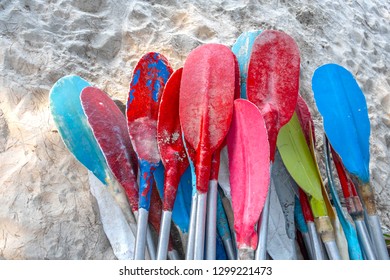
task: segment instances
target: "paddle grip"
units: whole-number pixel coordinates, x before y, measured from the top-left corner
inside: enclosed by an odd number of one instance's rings
[[[323,216],[315,218],[315,223],[317,230],[321,237],[321,239],[324,243],[328,242],[335,241],[335,236],[332,224],[330,218],[327,216]]]
[[[368,183],[366,184],[360,184],[359,182],[358,187],[360,192],[361,198],[362,196],[363,203],[367,211],[367,214],[371,216],[376,215],[376,209],[375,198],[374,193],[371,187]]]

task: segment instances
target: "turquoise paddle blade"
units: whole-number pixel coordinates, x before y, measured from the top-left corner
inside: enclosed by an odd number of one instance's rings
[[[76,159],[95,175],[103,184],[107,185],[108,181],[111,177],[106,161],[88,123],[87,119],[82,108],[80,97],[81,91],[86,87],[91,85],[88,82],[78,76],[70,75],[60,79],[55,83],[50,92],[50,107],[52,116],[60,134],[67,148],[72,152]]]
[[[369,183],[369,161],[370,157],[369,150],[370,125],[367,110],[366,100],[359,86],[351,73],[341,66],[334,64],[327,64],[318,68],[315,72],[312,79],[312,87],[317,107],[323,118],[324,128],[326,134],[335,151],[339,154],[343,163],[348,171],[356,176],[364,183]]]
[[[241,98],[247,99],[246,90],[247,78],[248,72],[248,68],[252,47],[256,38],[261,32],[261,30],[256,30],[258,31],[253,31],[245,32],[240,35],[235,42],[232,47],[232,51],[236,56],[238,62],[240,75],[240,80]]]

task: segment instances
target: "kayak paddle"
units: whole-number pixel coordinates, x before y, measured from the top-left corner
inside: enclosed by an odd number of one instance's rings
[[[145,255],[145,247],[148,218],[148,213],[150,205],[150,198],[153,181],[153,171],[160,163],[160,157],[157,145],[157,121],[160,98],[165,84],[172,72],[172,70],[166,58],[160,54],[156,53],[146,53],[139,61],[134,70],[130,86],[126,111],[127,123],[131,141],[138,158],[140,170],[139,199],[139,215],[137,229],[135,255],[135,260],[144,259]]]
[[[220,193],[218,191],[217,198],[217,227],[218,233],[221,238],[224,245],[228,260],[234,260],[236,259],[235,255],[235,251],[233,246],[233,242],[230,230],[228,221],[222,202]]]
[[[165,174],[163,202],[163,208],[157,255],[157,260],[162,260],[166,259],[171,222],[172,211],[176,197],[177,191],[181,177],[189,165],[183,142],[179,116],[179,96],[180,84],[182,73],[182,67],[171,75],[166,84],[161,98],[158,115],[157,130],[157,136],[158,146],[163,164],[165,168]]]
[[[121,209],[122,214],[128,223],[123,223],[123,217],[119,215],[112,219],[105,219],[108,208],[116,210],[116,206],[98,199],[98,204],[103,220],[105,232],[112,246],[115,255],[119,258],[123,258],[123,247],[118,247],[117,243],[121,241],[118,233],[113,232],[113,228],[118,231],[121,230],[121,234],[128,231],[129,225],[136,223],[123,190],[119,184],[115,184],[115,180],[106,163],[106,161],[94,136],[88,124],[87,119],[83,111],[80,99],[80,94],[84,88],[90,86],[88,82],[78,76],[70,75],[59,79],[53,86],[50,92],[50,107],[53,118],[60,135],[65,145],[78,161],[86,167],[94,176],[90,175],[90,183],[91,192],[96,195],[97,199],[103,197],[108,197],[104,191],[100,197],[96,186],[103,185]],[[131,247],[132,239],[124,239],[127,244],[122,246]],[[95,177],[102,183],[96,183]],[[105,223],[110,221],[110,224]]]
[[[348,172],[357,178],[359,191],[368,215],[368,222],[372,235],[374,245],[378,254],[378,258],[388,260],[389,256],[381,228],[379,217],[377,217],[374,191],[370,185],[369,162],[370,158],[369,147],[370,125],[365,97],[356,81],[351,73],[340,65],[334,64],[327,64],[317,68],[312,79],[312,87],[317,107],[323,118],[323,123],[325,132],[332,146],[339,156]]]
[[[270,148],[270,159],[273,163],[276,146],[276,141],[278,133],[281,127],[289,121],[295,109],[299,86],[300,57],[298,47],[294,39],[285,33],[273,30],[265,30],[255,40],[253,45],[248,68],[247,89],[248,100],[254,103],[260,110],[263,116],[267,129]],[[262,214],[259,228],[261,232],[256,258],[261,259],[266,259],[266,247],[268,219],[269,203],[267,202]]]
[[[228,131],[230,124],[232,115],[235,90],[236,72],[235,68],[236,64],[234,54],[225,46],[218,44],[206,44],[198,47],[189,54],[184,65],[180,90],[179,113],[184,136],[188,143],[196,152],[195,160],[196,182],[196,186],[198,195],[197,206],[196,230],[194,256],[195,259],[203,259],[204,245],[204,235],[208,182],[210,177],[211,159],[213,154],[219,147],[222,143]]]
[[[314,123],[309,109],[304,99],[298,94],[297,106],[295,110],[300,124],[305,136],[306,142],[309,147],[316,166],[317,172],[320,176],[321,188],[328,215],[332,223],[334,230],[336,242],[342,259],[349,259],[348,245],[347,240],[339,220],[338,215],[336,215],[334,208],[330,202],[329,197],[322,179],[315,150],[315,136]],[[355,243],[354,245],[359,245]]]
[[[316,164],[312,154],[308,146],[302,129],[296,114],[294,114],[290,121],[280,130],[277,142],[278,149],[280,153],[284,163],[290,174],[301,188],[308,194],[310,206],[314,215],[316,227],[326,247],[328,255],[332,259],[341,259],[336,243],[334,231],[328,212],[322,191],[322,181],[318,172]]]
[[[342,207],[336,188],[332,172],[330,154],[328,140],[324,134],[324,143],[325,159],[326,171],[328,179],[328,183],[332,198],[334,204],[342,226],[348,241],[348,247],[350,259],[355,260],[363,260],[363,255],[359,244],[359,240],[357,235],[357,231],[354,226],[349,217],[346,216]],[[359,238],[364,249],[368,244],[369,250],[365,249],[366,255],[368,259],[376,259],[370,245],[367,238]],[[363,213],[361,217],[363,220]],[[356,223],[357,229],[359,227]]]
[[[254,259],[254,253],[257,247],[258,240],[258,236],[255,229],[266,200],[270,181],[270,174],[269,145],[267,131],[262,115],[258,108],[252,103],[243,99],[238,99],[234,101],[234,109],[232,123],[227,138],[228,153],[229,157],[230,180],[233,210],[234,214],[234,227],[236,234],[236,238],[238,249],[238,258],[247,260]]]

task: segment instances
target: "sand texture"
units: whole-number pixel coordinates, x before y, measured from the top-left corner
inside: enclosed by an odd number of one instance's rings
[[[390,228],[390,108],[390,2],[381,0],[334,1],[330,0],[278,0],[272,1],[194,0],[128,1],[90,0],[0,0],[0,259],[114,259],[115,257],[103,230],[97,204],[89,188],[87,171],[66,149],[55,126],[49,110],[49,92],[54,83],[64,75],[73,74],[79,75],[117,99],[126,102],[132,70],[141,56],[150,51],[160,52],[167,57],[174,69],[182,66],[189,52],[202,43],[221,43],[230,47],[242,32],[259,29],[276,29],[284,31],[295,39],[301,52],[300,92],[308,103],[316,125],[318,151],[322,159],[322,121],[314,102],[311,87],[311,78],[315,69],[322,64],[333,62],[343,65],[353,73],[366,96],[371,126],[371,160],[370,164],[371,182],[375,190],[379,214],[386,229]]]

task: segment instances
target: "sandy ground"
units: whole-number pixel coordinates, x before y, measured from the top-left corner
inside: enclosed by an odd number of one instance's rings
[[[132,71],[138,59],[146,52],[157,51],[165,55],[175,69],[182,66],[188,53],[200,44],[214,42],[231,46],[242,32],[259,29],[276,29],[285,31],[296,40],[301,52],[301,93],[309,104],[314,117],[318,136],[322,131],[321,119],[314,103],[311,90],[311,78],[315,69],[322,64],[332,62],[343,65],[353,73],[366,96],[371,124],[371,180],[376,192],[378,208],[384,226],[390,228],[390,175],[390,78],[388,66],[390,62],[390,5],[388,1],[373,0],[341,1],[297,1],[260,1],[204,0],[188,1],[170,0],[156,1],[98,0],[94,1],[74,0],[1,0],[0,5],[0,259],[110,259],[115,258],[102,228],[96,203],[89,189],[87,172],[66,149],[60,138],[49,112],[48,95],[50,88],[60,77],[70,74],[80,75],[119,100],[126,100]],[[322,139],[318,137],[318,151],[322,151]]]

